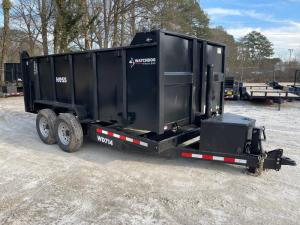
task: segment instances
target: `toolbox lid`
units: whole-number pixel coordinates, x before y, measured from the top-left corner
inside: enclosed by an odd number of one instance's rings
[[[221,123],[239,125],[254,125],[255,123],[255,119],[250,118],[234,114],[228,113],[224,113],[224,114],[216,116],[206,120],[202,121],[202,123]]]

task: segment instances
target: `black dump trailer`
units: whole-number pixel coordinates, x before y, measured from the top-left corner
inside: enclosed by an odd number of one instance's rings
[[[37,113],[36,127],[41,140],[48,144],[58,143],[61,149],[68,152],[79,150],[83,140],[83,135],[87,135],[94,141],[121,149],[131,149],[162,154],[174,154],[182,157],[216,161],[247,166],[251,172],[259,173],[264,169],[272,169],[279,170],[282,165],[295,165],[294,161],[282,156],[283,151],[279,149],[267,152],[263,150],[261,141],[264,134],[264,129],[255,127],[255,120],[231,114],[223,114],[224,100],[225,50],[224,45],[176,33],[160,30],[137,33],[128,47],[115,48],[35,57],[31,57],[24,51],[21,56],[24,87],[25,108],[27,112]]]

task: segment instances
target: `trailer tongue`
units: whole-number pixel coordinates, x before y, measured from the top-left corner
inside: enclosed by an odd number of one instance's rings
[[[130,46],[126,47],[60,54],[45,56],[31,57],[25,52],[21,55],[22,72],[24,79],[24,96],[26,112],[37,113],[36,127],[41,140],[47,144],[58,143],[61,149],[68,152],[75,152],[82,146],[83,134],[98,142],[121,149],[133,149],[161,154],[173,153],[184,158],[191,158],[215,161],[246,166],[250,172],[259,174],[265,169],[272,169],[279,170],[282,165],[296,165],[295,161],[282,156],[283,151],[279,149],[267,152],[262,149],[262,140],[266,138],[264,128],[255,128],[255,120],[237,115],[223,113],[224,105],[225,46],[220,44],[172,32],[157,30],[157,31],[137,33]]]
[[[264,169],[272,169],[279,170],[282,165],[296,165],[294,161],[288,158],[282,156],[283,152],[282,149],[278,149],[268,152],[263,150],[262,140],[266,140],[265,130],[263,126],[259,128],[255,127],[255,120],[249,118],[231,114],[224,114],[203,121],[201,127],[201,138],[199,144],[199,150],[200,154],[193,151],[189,151],[189,149],[181,153],[181,157],[197,158],[209,160],[221,161],[227,163],[238,164],[247,166],[251,172],[260,174]]]
[[[156,152],[162,155],[169,154],[175,154],[181,157],[207,160],[240,165],[247,167],[249,172],[258,175],[265,169],[273,169],[279,171],[282,165],[296,166],[295,161],[283,156],[283,149],[277,149],[268,152],[262,149],[262,141],[266,139],[265,131],[263,127],[258,128],[254,126],[256,120],[228,113],[202,121],[201,127],[182,127],[175,132],[171,131],[159,136],[152,133],[138,133],[133,130],[118,130],[118,128],[107,126],[91,125],[89,134],[91,139],[121,149],[134,149],[139,151],[143,150],[149,152]]]

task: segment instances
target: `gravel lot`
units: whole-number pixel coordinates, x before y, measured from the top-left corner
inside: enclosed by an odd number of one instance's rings
[[[186,159],[168,159],[136,153],[113,150],[87,140],[80,151],[72,154],[63,153],[57,145],[47,146],[40,141],[35,131],[35,115],[24,113],[23,98],[0,99],[0,224],[138,224],[250,224],[279,224],[300,224],[300,167],[283,167],[281,171],[268,171],[259,177],[247,176],[243,167]],[[286,154],[300,163],[300,102],[288,103],[282,106],[282,110],[278,112],[275,106],[254,105],[246,102],[226,102],[226,111],[248,116],[257,119],[258,125],[266,125],[268,141],[265,145],[266,149],[284,148]]]

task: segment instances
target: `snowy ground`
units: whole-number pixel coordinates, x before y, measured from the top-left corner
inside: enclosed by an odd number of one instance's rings
[[[68,154],[63,152],[55,145],[49,147],[40,141],[35,130],[35,115],[24,113],[22,98],[0,99],[0,224],[138,224],[238,224],[261,224],[265,225],[300,224],[300,167],[283,167],[281,171],[268,171],[259,177],[247,176],[242,167],[187,159],[168,159],[129,152],[122,152],[106,148],[101,145],[86,140],[82,149],[78,153]],[[279,113],[275,106],[254,105],[246,102],[226,102],[226,111],[240,114],[255,118],[258,124],[267,126],[268,143],[264,145],[266,149],[285,148],[285,154],[300,163],[300,102],[287,103]]]

